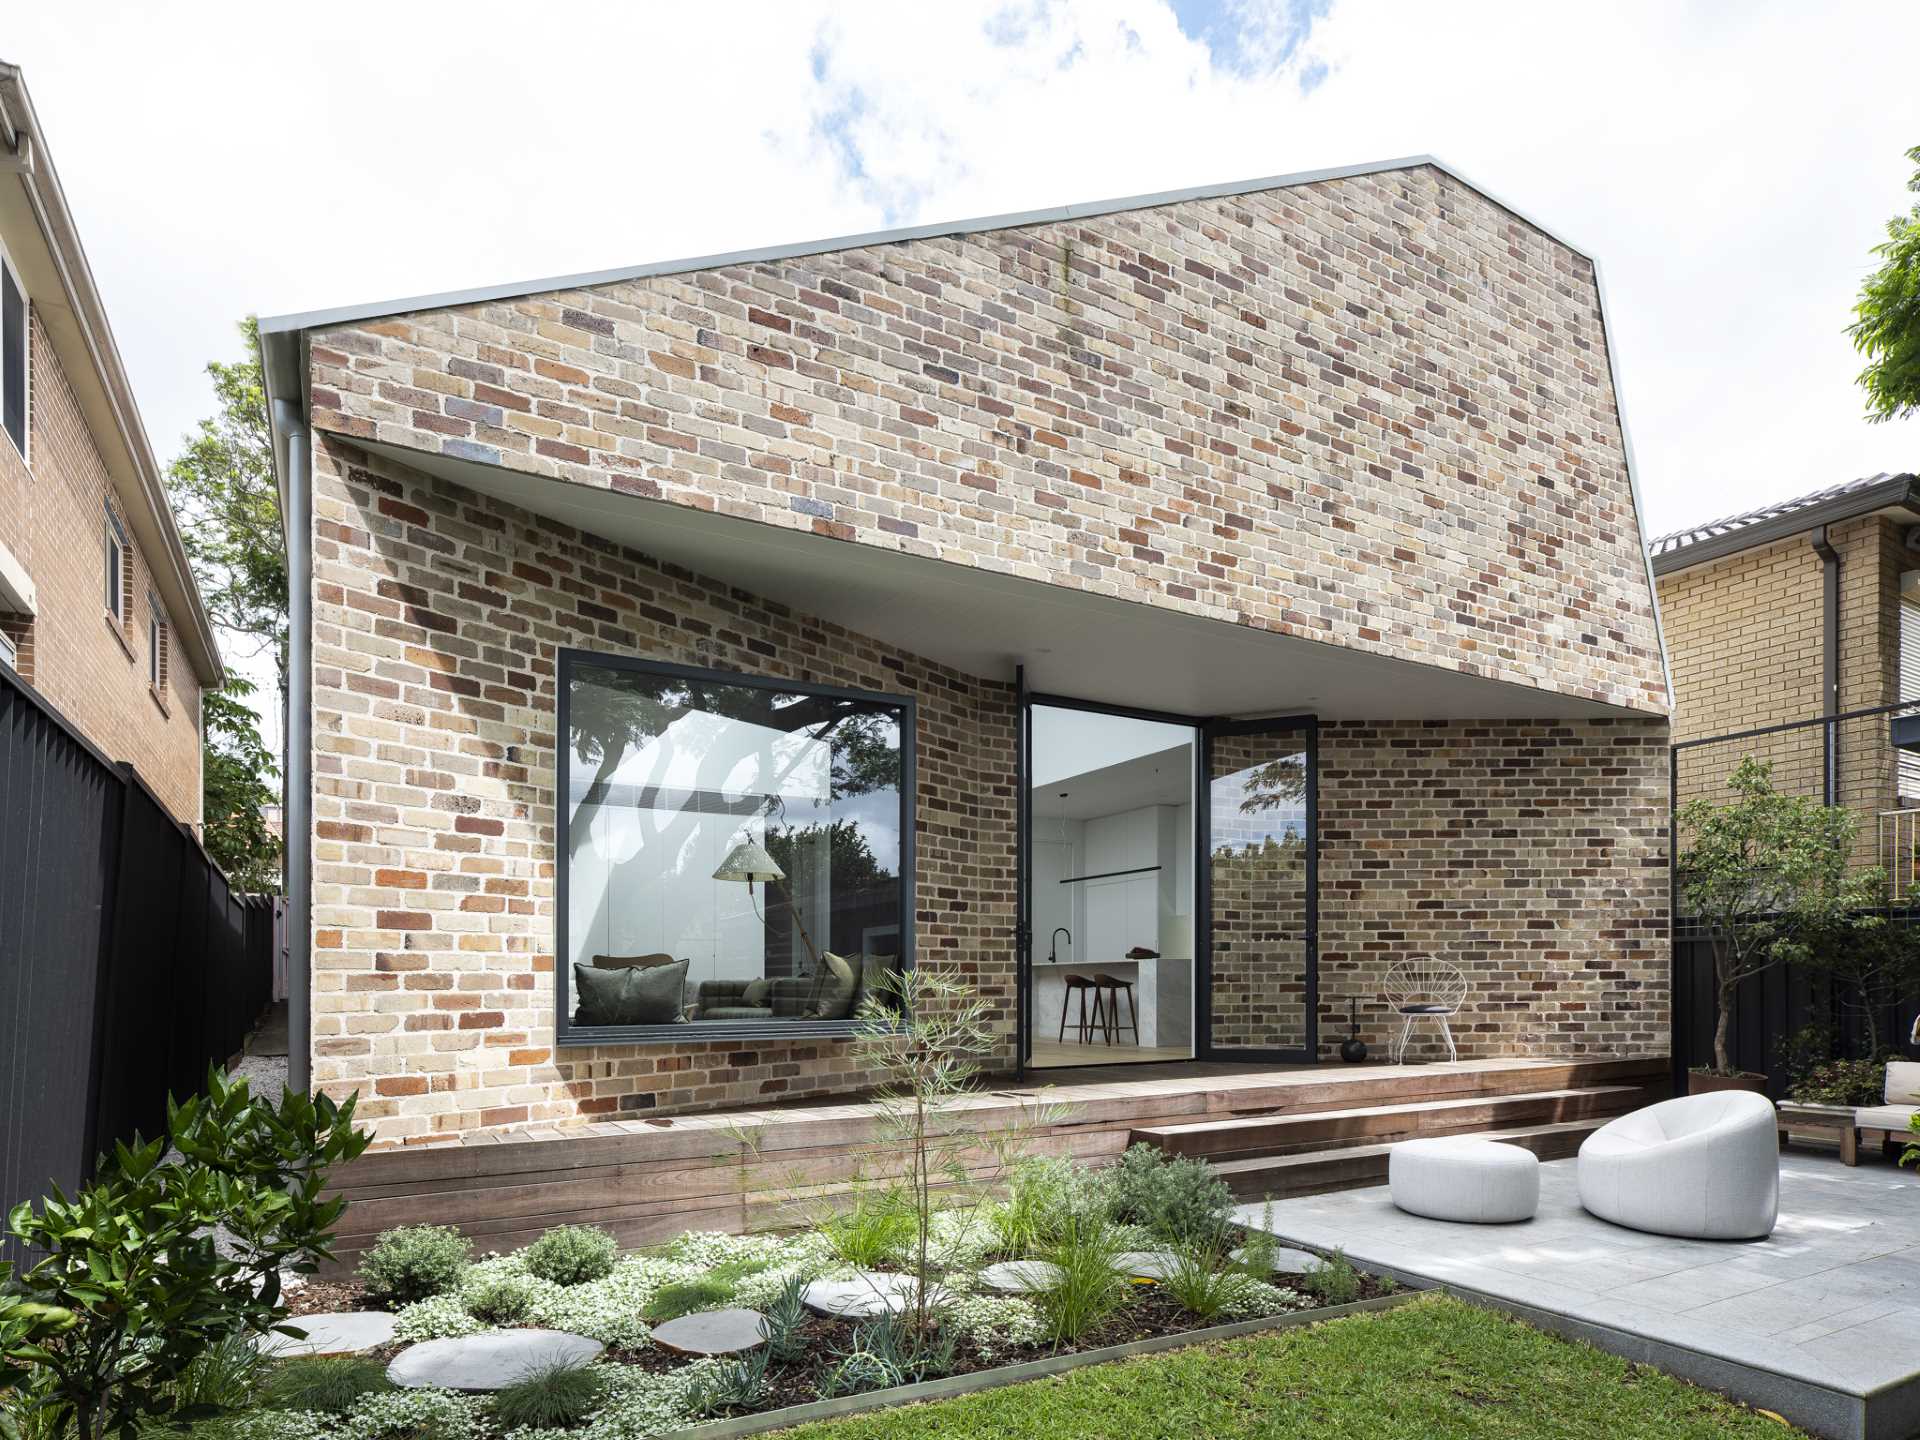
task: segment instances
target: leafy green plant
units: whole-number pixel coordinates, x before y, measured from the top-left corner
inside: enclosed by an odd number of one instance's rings
[[[619,1255],[618,1243],[610,1234],[593,1226],[570,1225],[551,1228],[524,1251],[523,1256],[528,1272],[538,1278],[563,1286],[571,1286],[599,1280],[611,1273]]]
[[[259,1389],[260,1400],[267,1408],[344,1415],[363,1397],[393,1389],[383,1361],[363,1356],[307,1356],[276,1362]]]
[[[838,1257],[847,1264],[869,1270],[911,1249],[917,1238],[916,1212],[904,1186],[896,1184],[873,1190],[855,1192],[850,1207],[825,1219],[820,1227]]]
[[[497,1276],[469,1290],[465,1297],[465,1307],[474,1317],[496,1326],[511,1327],[523,1323],[532,1309],[533,1298],[524,1282],[514,1276]]]
[[[1160,1288],[1175,1299],[1187,1311],[1202,1319],[1211,1320],[1234,1308],[1252,1293],[1253,1279],[1245,1270],[1229,1262],[1218,1246],[1202,1240],[1179,1243],[1169,1251],[1172,1261],[1159,1280]]]
[[[457,1289],[470,1263],[471,1244],[451,1226],[418,1225],[395,1228],[381,1233],[359,1263],[358,1275],[371,1293],[398,1304],[413,1303]]]
[[[814,1386],[824,1399],[895,1387],[905,1383],[904,1376],[884,1358],[856,1348],[831,1360],[816,1379]]]
[[[744,1258],[723,1263],[704,1275],[689,1280],[670,1283],[659,1288],[642,1308],[642,1315],[649,1323],[658,1324],[683,1315],[726,1305],[732,1298],[739,1281],[768,1267],[769,1260]]]
[[[688,1388],[688,1408],[698,1416],[717,1416],[755,1409],[763,1403],[767,1394],[766,1378],[769,1356],[764,1346],[739,1357],[718,1361],[694,1377]]]
[[[1864,279],[1854,310],[1855,319],[1848,329],[1856,348],[1869,362],[1857,378],[1867,394],[1869,420],[1879,421],[1897,418],[1920,411],[1920,202],[1906,214],[1889,221],[1886,241],[1872,250],[1882,263]],[[1909,191],[1920,195],[1920,145],[1907,151],[1907,158],[1917,166],[1908,184]]]
[[[500,1430],[572,1428],[586,1422],[605,1397],[608,1383],[602,1370],[593,1365],[553,1365],[495,1392],[491,1402],[492,1417]]]
[[[1223,1233],[1233,1206],[1231,1190],[1205,1161],[1171,1156],[1151,1145],[1142,1143],[1131,1146],[1109,1172],[1114,1217],[1120,1222],[1142,1226],[1166,1243],[1211,1243]]]
[[[1350,1304],[1359,1299],[1363,1288],[1363,1277],[1341,1249],[1335,1249],[1323,1258],[1321,1264],[1301,1278],[1301,1287],[1328,1306]]]
[[[1099,1172],[1085,1170],[1059,1158],[1026,1157],[1015,1162],[1009,1172],[1006,1197],[988,1211],[998,1253],[1012,1259],[1031,1258],[1054,1241],[1075,1211],[1095,1207],[1104,1212],[1110,1205],[1110,1196],[1099,1182]]]
[[[1837,1106],[1856,1107],[1880,1104],[1884,1098],[1886,1061],[1836,1059],[1814,1065],[1791,1087],[1790,1098],[1799,1103]]]
[[[1272,1227],[1272,1203],[1269,1199],[1263,1206],[1263,1218],[1261,1226],[1244,1228],[1236,1262],[1241,1271],[1255,1279],[1266,1281],[1271,1280],[1275,1261],[1282,1246]]]
[[[797,1275],[789,1278],[763,1312],[765,1317],[766,1349],[771,1360],[781,1364],[793,1364],[804,1358],[808,1347],[805,1331],[810,1318],[804,1299],[808,1281]]]
[[[1103,1216],[1082,1215],[1075,1217],[1047,1250],[1044,1258],[1057,1268],[1049,1284],[1033,1295],[1046,1338],[1057,1347],[1072,1342],[1125,1307],[1131,1295],[1130,1282],[1116,1267],[1124,1246],[1122,1236]]]
[[[182,1397],[177,1384],[208,1347],[237,1332],[259,1335],[287,1326],[279,1282],[283,1271],[310,1272],[330,1256],[329,1232],[346,1202],[321,1197],[330,1165],[357,1157],[369,1142],[352,1125],[353,1104],[286,1091],[277,1103],[254,1097],[245,1082],[210,1070],[204,1094],[168,1107],[166,1137],[120,1144],[97,1165],[96,1178],[70,1199],[57,1188],[37,1206],[23,1202],[9,1215],[8,1231],[40,1259],[0,1296],[0,1385],[25,1385],[50,1424],[71,1424],[76,1440],[91,1440],[210,1418],[214,1404]],[[216,1226],[227,1235],[224,1250],[214,1247]],[[164,1163],[170,1145],[181,1158]]]
[[[209,1346],[176,1379],[173,1387],[177,1410],[224,1412],[243,1408],[252,1402],[274,1363],[250,1335],[231,1332]]]
[[[1714,1039],[1714,1073],[1734,1074],[1727,1041],[1736,997],[1744,981],[1779,964],[1804,960],[1812,953],[1815,937],[1876,900],[1884,884],[1880,871],[1849,872],[1857,823],[1849,811],[1775,790],[1769,764],[1747,755],[1727,781],[1734,798],[1724,805],[1702,796],[1679,810],[1676,829],[1687,838],[1677,863],[1679,913],[1694,920],[1709,937],[1714,959],[1717,1016]]]

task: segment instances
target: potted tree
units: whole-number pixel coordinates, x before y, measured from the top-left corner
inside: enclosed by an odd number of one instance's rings
[[[1682,807],[1676,820],[1686,842],[1677,866],[1679,913],[1698,927],[1712,947],[1716,1012],[1713,1067],[1690,1072],[1690,1092],[1736,1088],[1765,1093],[1766,1076],[1734,1068],[1727,1043],[1737,993],[1743,982],[1778,965],[1808,958],[1816,938],[1871,905],[1881,888],[1877,872],[1849,872],[1857,823],[1847,810],[1776,790],[1769,765],[1749,755],[1738,764],[1728,783],[1734,799],[1722,805],[1703,797]]]

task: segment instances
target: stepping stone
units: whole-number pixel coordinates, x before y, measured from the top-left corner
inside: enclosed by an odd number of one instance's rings
[[[304,1340],[277,1333],[256,1337],[255,1344],[262,1352],[282,1358],[302,1356],[327,1356],[360,1353],[391,1343],[397,1318],[391,1313],[379,1311],[357,1311],[313,1314],[291,1318],[287,1323],[306,1331]]]
[[[1058,1266],[1050,1262],[1039,1260],[1017,1260],[992,1264],[980,1272],[981,1279],[989,1288],[1006,1293],[1027,1293],[1047,1289],[1058,1281],[1062,1273]]]
[[[808,1285],[803,1293],[804,1304],[818,1313],[834,1318],[865,1319],[908,1310],[914,1304],[916,1283],[913,1277],[900,1274],[862,1271],[852,1279],[816,1281]],[[947,1293],[938,1286],[927,1296],[930,1304],[945,1303]]]
[[[697,1357],[739,1354],[764,1344],[766,1337],[766,1317],[758,1311],[742,1308],[725,1308],[717,1310],[689,1313],[651,1328],[651,1338],[656,1345],[673,1353]]]
[[[1289,1247],[1282,1247],[1273,1252],[1272,1273],[1286,1275],[1305,1275],[1314,1273],[1324,1262],[1320,1256],[1301,1250]],[[1244,1263],[1245,1249],[1235,1249],[1230,1256],[1236,1263]]]
[[[1123,1252],[1115,1258],[1114,1268],[1133,1279],[1161,1280],[1171,1273],[1178,1263],[1177,1257],[1168,1252]]]
[[[596,1358],[605,1348],[600,1341],[564,1332],[531,1328],[489,1332],[468,1337],[437,1339],[416,1344],[401,1353],[388,1368],[388,1377],[397,1385],[410,1388],[436,1388],[469,1392],[493,1392],[555,1367],[583,1365]]]

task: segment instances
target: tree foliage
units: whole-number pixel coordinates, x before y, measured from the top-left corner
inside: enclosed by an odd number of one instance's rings
[[[1847,810],[1776,790],[1769,765],[1749,755],[1740,762],[1728,782],[1734,798],[1724,805],[1703,796],[1682,807],[1677,818],[1686,845],[1677,861],[1681,911],[1703,928],[1713,949],[1718,1012],[1714,1039],[1715,1071],[1732,1073],[1727,1035],[1737,990],[1745,980],[1778,964],[1808,959],[1819,935],[1841,925],[1852,912],[1871,906],[1881,887],[1877,872],[1849,873],[1857,822]]]
[[[243,677],[231,674],[223,688],[203,694],[204,754],[203,842],[210,856],[238,889],[250,893],[278,893],[282,887],[283,840],[267,824],[265,808],[279,803],[279,791],[270,783],[280,772],[259,734],[256,715],[247,701],[257,688]]]
[[[1920,201],[1909,212],[1888,222],[1888,239],[1871,252],[1880,259],[1879,267],[1864,280],[1854,311],[1856,319],[1848,328],[1855,347],[1869,362],[1857,379],[1867,393],[1869,419],[1876,421],[1894,419],[1920,412]],[[1917,168],[1907,188],[1920,196],[1920,145],[1905,152]]]

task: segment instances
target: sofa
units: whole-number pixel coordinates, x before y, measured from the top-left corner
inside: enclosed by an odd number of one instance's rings
[[[1676,1098],[1648,1106],[1609,1122],[1589,1136],[1578,1153],[1577,1180],[1582,1207],[1598,1218],[1637,1230],[1674,1237],[1704,1239],[1757,1239],[1770,1235],[1777,1218],[1779,1177],[1777,1111],[1765,1096],[1739,1089]]]
[[[1914,1115],[1920,1112],[1920,1062],[1890,1061],[1887,1066],[1882,1105],[1857,1109],[1853,1123],[1862,1140],[1906,1144],[1920,1138],[1910,1134],[1909,1123]]]
[[[892,956],[859,954],[848,956],[827,956],[824,960],[841,960],[851,969],[854,983],[850,994],[826,994],[830,966],[824,962],[812,976],[704,981],[698,987],[691,1019],[703,1022],[786,1020],[845,1020],[858,1014],[869,991],[877,988],[893,962]]]

